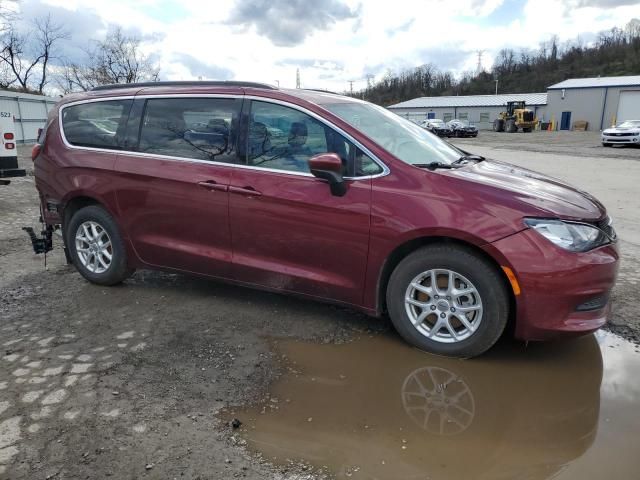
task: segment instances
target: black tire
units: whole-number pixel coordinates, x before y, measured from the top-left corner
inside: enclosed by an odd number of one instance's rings
[[[97,205],[91,205],[77,210],[66,225],[65,241],[73,263],[80,274],[89,281],[96,284],[108,286],[119,284],[131,275],[135,271],[128,266],[125,245],[116,222],[105,209]],[[110,252],[112,257],[110,263],[104,272],[96,273],[84,265],[77,250],[76,241],[76,234],[81,225],[86,222],[94,222],[105,230],[111,242]]]
[[[522,129],[524,133],[529,133],[533,130],[530,128],[524,128]]]
[[[496,132],[503,132],[504,130],[504,120],[502,119],[496,119],[495,121],[494,119],[493,130]]]
[[[505,131],[509,133],[515,133],[519,130],[514,119],[510,119],[505,122]]]
[[[488,261],[467,248],[453,245],[435,245],[422,248],[411,253],[400,262],[391,275],[386,294],[387,307],[389,315],[398,333],[409,343],[422,350],[435,354],[467,358],[480,355],[492,347],[502,334],[506,326],[509,313],[509,300],[503,277],[497,268]],[[405,308],[405,298],[409,285],[419,274],[433,269],[447,269],[465,277],[475,286],[482,304],[482,317],[477,329],[466,339],[453,343],[444,343],[428,338],[413,325]]]

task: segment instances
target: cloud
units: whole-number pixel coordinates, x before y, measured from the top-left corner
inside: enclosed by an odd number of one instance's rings
[[[45,4],[37,0],[24,0],[19,4],[20,10],[20,28],[26,31],[31,30],[34,20],[50,14],[54,23],[62,26],[69,35],[69,40],[59,41],[57,45],[56,58],[52,59],[53,65],[64,59],[74,62],[82,61],[86,56],[85,51],[97,37],[103,36],[107,30],[107,25],[101,17],[94,11],[87,9],[71,12],[64,8]]]
[[[392,28],[390,28],[386,30],[387,35],[392,36],[393,36],[401,32],[405,32],[409,30],[413,25],[415,22],[415,18],[411,18],[402,24]]]
[[[234,78],[234,73],[228,68],[207,64],[196,58],[188,54],[180,53],[176,53],[172,56],[174,61],[181,64],[188,69],[190,73],[194,78],[201,77],[204,79],[215,80],[228,80]]]
[[[333,60],[325,59],[303,58],[284,58],[276,63],[283,66],[290,66],[303,68],[315,68],[323,70],[340,70],[344,69],[344,63]]]
[[[445,46],[441,48],[427,48],[419,51],[419,57],[422,61],[422,64],[433,64],[438,70],[445,71],[450,70],[457,71],[463,69],[471,54],[475,56],[475,52],[469,51],[452,46]]]
[[[613,8],[621,6],[626,6],[635,5],[638,3],[637,0],[577,0],[577,7],[588,7],[609,8]]]
[[[294,46],[300,44],[316,30],[327,30],[336,23],[345,20],[358,18],[360,14],[360,8],[353,9],[339,0],[239,0],[232,10],[226,23],[230,25],[238,25],[246,28],[254,26],[259,34],[268,38],[276,46]]]

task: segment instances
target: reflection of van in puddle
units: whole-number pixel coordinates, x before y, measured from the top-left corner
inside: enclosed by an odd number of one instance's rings
[[[597,341],[591,336],[558,345],[537,345],[525,351],[513,345],[501,345],[485,356],[472,362],[429,356],[388,338],[361,340],[348,345],[322,345],[285,342],[276,349],[291,361],[290,367],[295,373],[286,375],[274,385],[270,395],[278,400],[250,410],[233,413],[245,423],[241,430],[252,449],[257,449],[266,457],[286,464],[286,459],[305,460],[317,466],[327,465],[340,479],[357,472],[354,478],[394,479],[505,479],[509,478],[548,479],[585,453],[595,440],[599,413],[602,360]]]
[[[0,137],[1,141],[0,148],[0,185],[9,184],[8,178],[21,177],[26,175],[25,170],[18,167],[14,121],[11,112],[4,111],[0,111]]]

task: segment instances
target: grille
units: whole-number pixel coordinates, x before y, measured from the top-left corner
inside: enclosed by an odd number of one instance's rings
[[[611,219],[608,215],[606,218],[602,220],[595,223],[595,226],[602,230],[611,240],[614,240],[618,237],[612,225]]]
[[[611,133],[607,135],[623,137],[628,136],[634,136],[634,134],[632,133]]]
[[[581,304],[576,307],[576,311],[589,311],[598,310],[606,306],[608,299],[608,295],[604,294],[606,295],[595,297]]]

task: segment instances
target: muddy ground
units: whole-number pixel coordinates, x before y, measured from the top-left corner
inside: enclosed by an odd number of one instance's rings
[[[341,472],[333,462],[300,450],[277,460],[252,440],[249,429],[257,427],[249,420],[235,432],[226,422],[236,415],[251,415],[242,406],[267,404],[271,412],[287,401],[272,394],[295,368],[287,361],[295,347],[280,348],[278,342],[309,342],[310,349],[325,344],[329,350],[312,358],[334,355],[335,343],[356,352],[363,341],[379,342],[363,349],[380,359],[401,350],[415,363],[415,352],[399,342],[386,321],[373,319],[344,309],[177,275],[141,271],[120,287],[104,288],[88,284],[70,267],[66,266],[60,248],[49,254],[45,271],[42,257],[33,255],[20,226],[36,222],[37,204],[32,176],[0,189],[0,479],[165,478],[210,479],[315,478],[322,474],[359,478],[378,478],[374,467],[353,465]],[[482,133],[478,139],[457,141],[471,151],[524,165],[563,178],[599,196],[612,210],[621,239],[623,258],[620,279],[614,293],[614,314],[608,329],[637,342],[640,325],[639,263],[640,243],[637,184],[640,179],[640,150],[598,147],[597,136],[589,134],[560,134],[502,135]],[[21,163],[29,169],[28,149],[20,148]],[[523,356],[524,345],[506,345]],[[361,400],[375,403],[375,389]],[[617,340],[615,336],[605,348],[615,348]],[[304,424],[314,424],[311,413]],[[357,352],[343,358],[358,358]],[[357,435],[353,441],[367,441]]]

